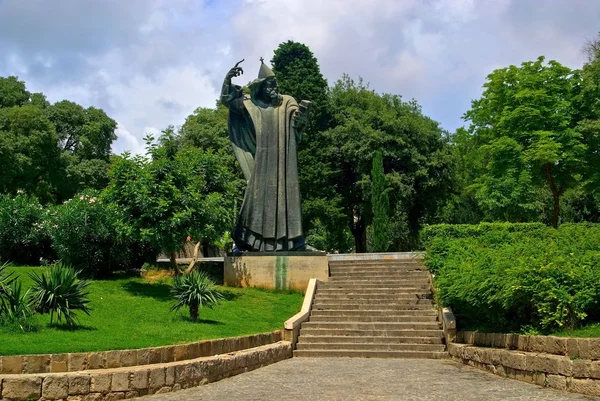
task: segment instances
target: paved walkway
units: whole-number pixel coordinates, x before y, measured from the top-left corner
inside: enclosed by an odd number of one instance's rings
[[[342,358],[330,359],[295,358],[206,385],[173,393],[143,397],[139,401],[215,401],[219,400],[270,401],[314,400],[335,401],[349,400],[456,401],[498,401],[502,400],[521,401],[591,401],[600,399],[558,391],[503,378],[454,362],[446,360],[380,359]]]

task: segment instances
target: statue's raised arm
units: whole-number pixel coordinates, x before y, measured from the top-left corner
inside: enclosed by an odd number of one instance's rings
[[[236,63],[234,67],[229,70],[225,77],[222,87],[221,95],[220,99],[223,104],[232,111],[239,113],[243,112],[243,92],[241,87],[232,84],[232,78],[237,77],[243,74],[243,69],[239,65],[245,60],[243,59]]]

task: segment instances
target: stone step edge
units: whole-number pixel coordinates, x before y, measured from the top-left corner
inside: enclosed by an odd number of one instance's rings
[[[61,373],[43,373],[8,375],[0,375],[0,399],[10,399],[14,401],[25,401],[29,399],[60,400],[78,396],[102,400],[108,396],[112,399],[132,398],[150,394],[171,392],[219,380],[293,357],[291,342],[280,341],[275,343],[219,355],[203,357],[168,363]]]
[[[395,357],[399,358],[446,359],[450,357],[446,351],[377,351],[355,350],[343,350],[293,350],[294,357],[301,357],[305,356],[312,357],[337,357],[386,358]]]

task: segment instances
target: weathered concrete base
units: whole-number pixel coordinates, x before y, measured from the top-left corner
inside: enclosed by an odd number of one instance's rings
[[[302,252],[298,253],[278,253],[249,253],[238,256],[226,256],[224,267],[224,283],[229,286],[244,287],[258,287],[270,289],[291,289],[304,292],[310,279],[314,278],[323,281],[327,281],[329,276],[328,256],[323,253]]]
[[[132,398],[149,394],[171,392],[212,382],[293,357],[290,342],[281,341],[276,343],[231,353],[176,362],[121,368],[62,373],[0,375],[0,399],[15,401],[41,400],[94,401],[106,401]]]

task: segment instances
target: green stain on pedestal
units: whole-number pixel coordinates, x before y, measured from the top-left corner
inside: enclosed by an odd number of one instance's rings
[[[288,256],[277,256],[276,259],[275,285],[275,289],[287,289],[288,287],[287,277],[288,261]]]

